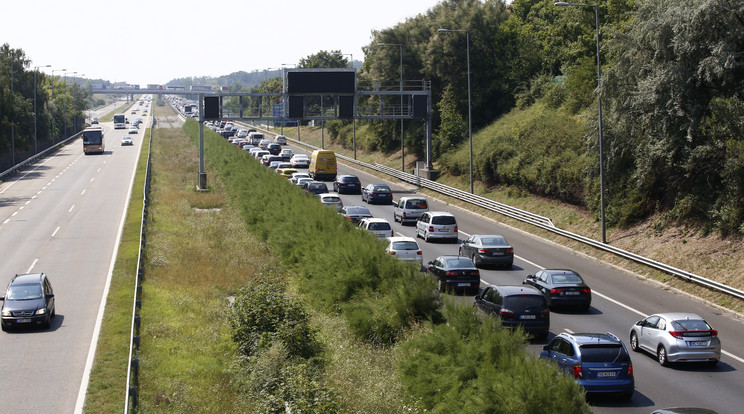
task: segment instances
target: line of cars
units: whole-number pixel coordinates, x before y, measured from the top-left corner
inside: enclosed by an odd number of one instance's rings
[[[520,285],[490,285],[481,289],[479,268],[487,266],[513,267],[514,247],[501,235],[473,234],[459,244],[457,255],[442,255],[427,264],[425,270],[435,278],[440,291],[464,290],[477,292],[473,301],[475,309],[498,318],[503,326],[513,329],[519,327],[536,338],[546,340],[550,333],[550,309],[567,308],[589,311],[592,299],[591,290],[579,273],[569,269],[542,269],[526,277]],[[584,333],[562,332],[550,339],[540,352],[540,358],[556,363],[559,368],[576,379],[588,394],[616,394],[631,399],[635,387],[633,367],[628,349],[619,337],[611,333]],[[721,358],[721,345],[718,333],[699,315],[688,313],[661,313],[652,315],[636,323],[630,328],[629,337],[630,350],[652,354],[663,367],[678,362],[702,362],[714,366]],[[459,241],[456,217],[450,213],[442,211],[429,211],[427,199],[420,196],[405,196],[394,202],[389,185],[373,183],[363,187],[357,176],[339,175],[333,183],[333,190],[337,193],[360,194],[363,203],[392,204],[394,221],[404,224],[415,223],[417,236],[429,242],[435,239]],[[385,219],[373,218],[369,209],[361,205],[344,205],[340,200],[337,206],[340,214],[387,241],[386,251],[397,258],[423,265],[423,254],[415,238],[395,235],[393,229],[386,227],[380,231],[371,231],[372,223],[389,224]],[[298,177],[294,180],[307,186],[314,182],[311,177]],[[322,186],[317,190],[318,194],[328,194],[328,187],[321,181]]]

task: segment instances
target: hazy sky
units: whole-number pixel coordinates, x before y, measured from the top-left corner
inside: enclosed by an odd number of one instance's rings
[[[363,60],[361,48],[371,42],[371,32],[388,28],[431,9],[440,0],[377,0],[373,1],[343,0],[271,0],[253,1],[247,0],[173,1],[155,0],[137,1],[73,0],[69,1],[33,0],[3,0],[0,23],[0,44],[9,43],[11,48],[23,49],[34,66],[53,65],[42,70],[48,74],[53,70],[67,69],[89,78],[100,78],[115,82],[123,81],[143,85],[150,83],[162,84],[174,78],[189,76],[219,76],[241,70],[248,71],[279,68],[284,64],[296,64],[300,59],[324,50],[339,50],[357,60]]]

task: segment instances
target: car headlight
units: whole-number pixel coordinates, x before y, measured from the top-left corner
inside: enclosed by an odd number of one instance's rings
[[[38,309],[35,313],[35,315],[42,315],[46,314],[46,308],[40,308],[42,309]]]
[[[12,316],[10,311],[6,310],[2,310],[2,316]]]

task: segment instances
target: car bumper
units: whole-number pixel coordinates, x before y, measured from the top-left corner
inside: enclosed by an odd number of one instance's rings
[[[590,306],[591,302],[591,297],[583,296],[550,296],[550,306],[563,307],[561,306],[570,307],[586,307]]]
[[[515,329],[519,326],[522,326],[523,330],[528,333],[537,336],[543,336],[549,333],[550,326],[549,322],[542,320],[533,321],[525,320],[502,320],[502,326],[511,329]]]
[[[46,323],[48,319],[48,315],[32,315],[34,316],[14,317],[2,317],[2,324],[5,329],[10,328],[31,327],[40,326]]]
[[[495,256],[478,254],[477,259],[479,264],[493,265],[498,264],[504,265],[505,264],[513,264],[513,255],[509,255]]]
[[[448,289],[470,289],[475,290],[479,288],[480,283],[480,279],[445,279],[444,283]]]
[[[368,197],[367,200],[369,203],[382,204],[391,204],[393,200],[392,201],[392,197]]]
[[[610,380],[603,379],[601,380],[586,380],[582,379],[577,382],[583,387],[587,393],[596,394],[632,394],[634,391],[634,380],[630,379]]]
[[[444,232],[427,232],[426,235],[427,235],[429,239],[458,239],[458,233]]]
[[[720,347],[714,347],[702,348],[699,350],[681,349],[677,347],[668,347],[667,358],[669,362],[695,362],[716,361],[720,360],[721,354]]]
[[[347,194],[360,194],[361,192],[361,188],[355,187],[343,187],[339,186],[337,192],[340,194],[344,193]]]

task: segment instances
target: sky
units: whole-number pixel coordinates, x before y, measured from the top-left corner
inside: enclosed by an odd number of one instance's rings
[[[75,76],[141,85],[166,83],[171,79],[192,76],[219,76],[242,70],[248,72],[294,65],[301,59],[322,51],[340,50],[346,59],[363,60],[362,48],[372,41],[372,31],[390,28],[434,7],[441,0],[377,0],[373,1],[345,0],[266,0],[260,1],[242,0],[176,1],[170,0],[126,1],[78,0],[11,0],[3,2],[0,29],[0,44],[8,43],[11,48],[23,50],[33,66],[53,65],[48,68],[39,68],[43,72],[60,76],[77,72]]]

